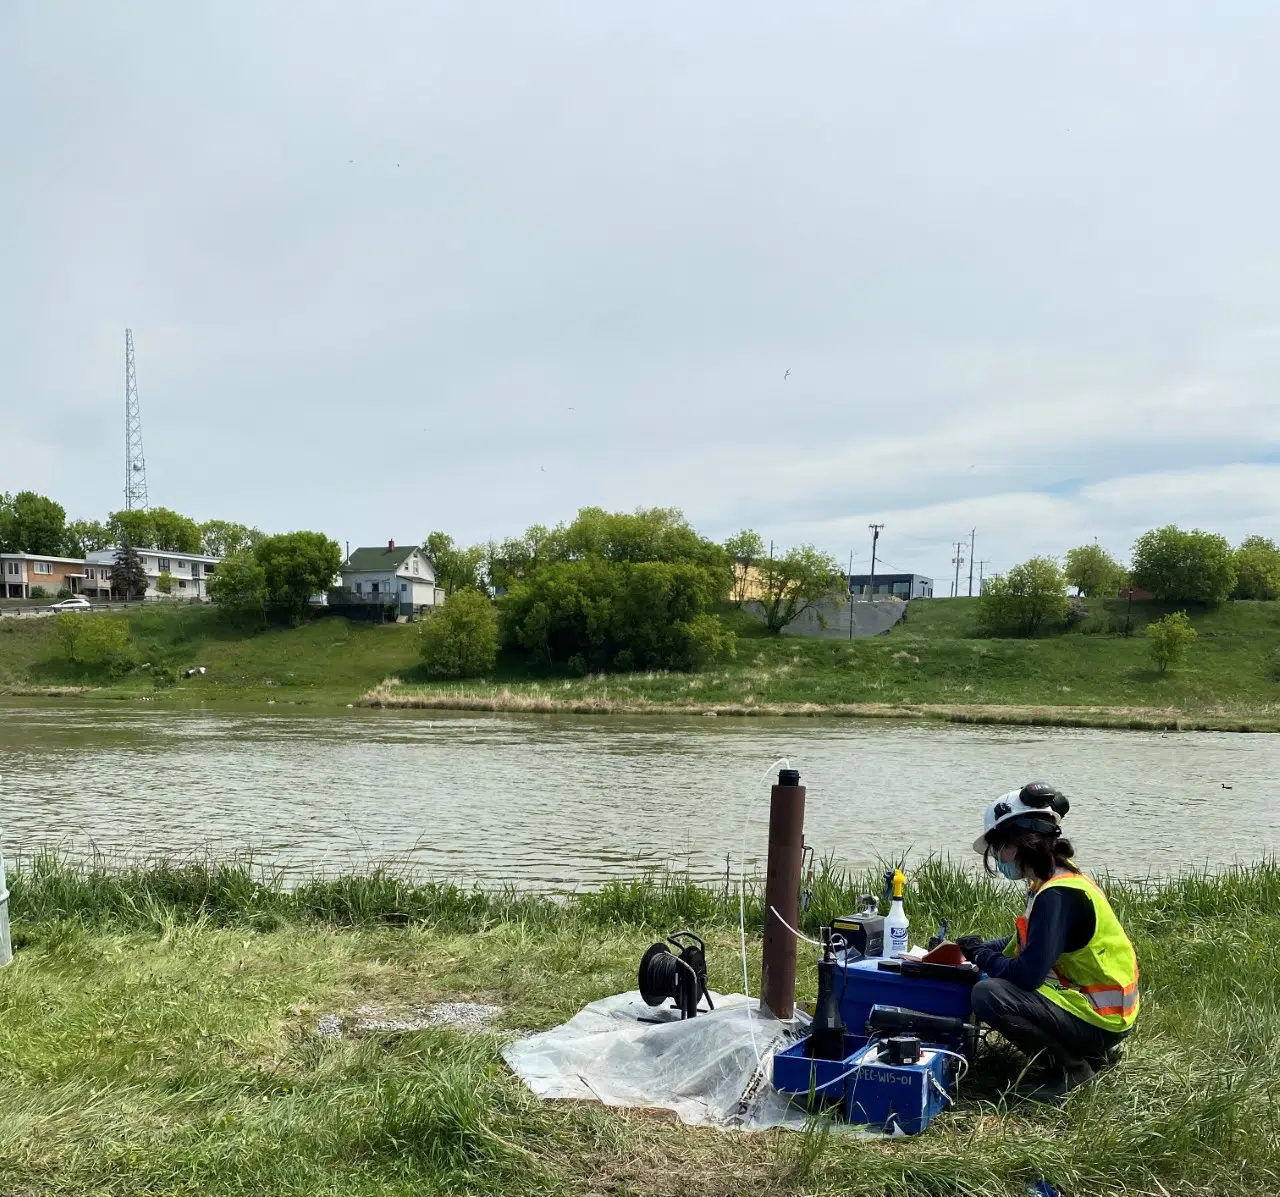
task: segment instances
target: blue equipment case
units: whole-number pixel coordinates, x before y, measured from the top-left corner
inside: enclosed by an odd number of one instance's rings
[[[776,1089],[806,1100],[800,1104],[811,1110],[837,1102],[844,1103],[846,1087],[844,1076],[852,1066],[851,1061],[867,1044],[867,1036],[845,1033],[842,1059],[836,1060],[811,1058],[808,1054],[810,1038],[806,1036],[783,1051],[776,1053],[773,1059],[773,1084]]]
[[[868,1044],[850,1060],[848,1066],[855,1070],[845,1080],[845,1120],[851,1123],[872,1125],[889,1132],[897,1130],[908,1135],[915,1135],[925,1130],[933,1118],[951,1104],[947,1058],[928,1044],[922,1044],[919,1063],[896,1065],[878,1060],[878,1044]]]
[[[840,1101],[845,1121],[913,1135],[925,1130],[932,1119],[951,1103],[948,1059],[931,1044],[922,1044],[920,1061],[915,1064],[894,1065],[878,1060],[879,1043],[867,1043],[864,1037],[845,1035],[846,1056],[841,1060],[811,1059],[807,1054],[809,1042],[808,1036],[775,1055],[773,1062],[773,1087],[792,1095],[809,1110]]]
[[[971,1013],[971,986],[961,982],[921,977],[909,977],[895,971],[879,970],[879,958],[853,960],[843,959],[838,963],[840,1013],[846,1027],[852,1033],[863,1034],[872,1005],[898,1006],[926,1013],[969,1020]]]

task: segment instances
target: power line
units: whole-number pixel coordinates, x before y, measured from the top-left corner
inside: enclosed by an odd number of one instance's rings
[[[968,597],[973,598],[973,566],[974,548],[976,533],[976,528],[971,531],[969,570],[969,574]]]
[[[126,329],[125,376],[125,393],[126,472],[124,498],[126,510],[145,510],[149,507],[139,401],[136,380],[134,344],[131,329]]]
[[[990,563],[990,559],[983,559],[978,562],[979,568],[979,596],[983,593],[985,581],[984,576],[984,571],[985,565]]]

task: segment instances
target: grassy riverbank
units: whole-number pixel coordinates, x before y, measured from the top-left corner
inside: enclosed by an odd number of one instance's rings
[[[1082,630],[1034,639],[996,639],[977,636],[975,600],[934,600],[913,604],[909,622],[880,637],[855,642],[765,636],[755,622],[732,610],[725,615],[740,635],[736,660],[700,674],[656,673],[550,677],[502,665],[491,679],[460,684],[428,681],[418,666],[418,625],[367,626],[335,618],[250,633],[227,627],[212,608],[146,608],[124,613],[138,658],[151,666],[108,678],[57,660],[50,620],[0,619],[0,693],[77,693],[84,687],[97,697],[142,698],[185,705],[270,702],[338,707],[361,700],[369,705],[497,710],[873,716],[1120,727],[1280,729],[1280,603],[1233,603],[1191,615],[1199,635],[1186,664],[1159,675],[1149,660],[1143,629],[1162,609],[1135,603],[1131,637],[1099,629],[1121,627],[1126,616],[1120,603],[1099,604]],[[180,672],[200,664],[208,673],[186,680]]]
[[[484,895],[375,875],[307,884],[288,895],[242,867],[195,866],[92,873],[47,860],[12,880],[16,963],[0,975],[0,1169],[5,1193],[378,1194],[440,1193],[585,1194],[1018,1194],[1041,1175],[1069,1194],[1262,1192],[1274,1187],[1280,1168],[1280,867],[1270,864],[1143,886],[1115,887],[1112,895],[1135,939],[1143,966],[1143,1017],[1124,1064],[1056,1110],[1000,1102],[996,1081],[1007,1065],[997,1058],[977,1069],[955,1109],[918,1140],[864,1143],[822,1133],[745,1136],[686,1129],[649,1115],[533,1100],[499,1060],[503,1035],[557,1024],[590,999],[634,986],[634,965],[651,938],[687,924],[708,933],[713,985],[740,989],[735,895],[665,877],[557,902],[515,893]],[[996,932],[1014,915],[1014,891],[933,861],[915,872],[911,899],[917,929],[947,915],[957,928]],[[320,1036],[318,1019],[369,1004],[392,1013],[411,1003],[466,998],[503,1007],[495,1033],[468,1036],[448,1029]],[[846,906],[867,880],[827,874],[817,883],[809,925]],[[747,903],[754,986],[758,977],[759,901]],[[812,997],[813,969],[806,959],[801,992]]]

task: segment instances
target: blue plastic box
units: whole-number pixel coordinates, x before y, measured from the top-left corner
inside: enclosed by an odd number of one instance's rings
[[[971,987],[967,983],[917,977],[907,977],[896,971],[879,970],[879,959],[861,959],[839,964],[837,983],[841,1016],[849,1032],[863,1034],[872,1005],[898,1006],[922,1012],[968,1020],[971,1014]]]
[[[844,1039],[843,1058],[839,1060],[813,1059],[807,1054],[810,1041],[808,1035],[773,1057],[773,1085],[779,1091],[806,1098],[804,1105],[811,1109],[838,1102],[844,1102],[846,1090],[844,1080],[840,1079],[852,1066],[852,1060],[867,1044],[867,1036],[846,1033]],[[811,1093],[814,1097],[811,1102],[807,1100]]]
[[[892,1065],[878,1061],[878,1044],[869,1044],[856,1054],[847,1066],[854,1071],[845,1080],[845,1120],[851,1123],[870,1125],[888,1132],[898,1131],[910,1135],[921,1133],[935,1117],[951,1104],[948,1059],[929,1045],[922,1045],[920,1062],[909,1065]]]

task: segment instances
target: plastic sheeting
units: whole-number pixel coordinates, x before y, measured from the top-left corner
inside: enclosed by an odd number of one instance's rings
[[[591,1002],[568,1022],[549,1031],[506,1045],[501,1054],[513,1070],[539,1098],[594,1100],[609,1106],[671,1110],[684,1123],[754,1131],[778,1127],[804,1128],[805,1115],[771,1085],[772,1052],[788,1045],[809,1020],[799,1011],[795,1028],[761,1012],[757,1001],[740,995],[713,995],[716,1010],[682,1022],[677,1011],[645,1005],[637,990]]]

